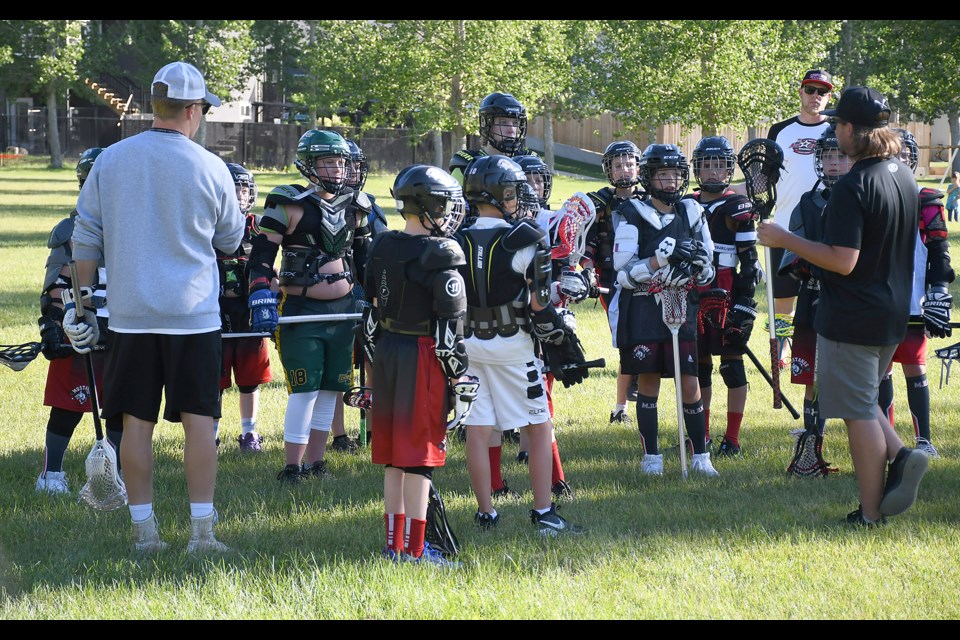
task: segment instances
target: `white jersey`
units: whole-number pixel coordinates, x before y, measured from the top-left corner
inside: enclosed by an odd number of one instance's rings
[[[815,158],[816,142],[829,125],[827,121],[815,124],[804,124],[796,116],[772,126],[767,137],[775,141],[783,151],[785,168],[777,185],[777,201],[773,221],[784,228],[789,228],[790,216],[799,202],[802,195],[812,189],[818,178],[815,169]]]

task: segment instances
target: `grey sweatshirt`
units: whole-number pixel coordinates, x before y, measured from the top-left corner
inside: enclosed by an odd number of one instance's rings
[[[185,334],[219,330],[219,279],[214,248],[230,254],[240,243],[244,229],[244,217],[240,212],[232,176],[224,161],[179,133],[150,130],[112,144],[99,155],[80,193],[73,237],[73,255],[76,260],[104,260],[110,279],[108,302],[111,329],[119,332]]]

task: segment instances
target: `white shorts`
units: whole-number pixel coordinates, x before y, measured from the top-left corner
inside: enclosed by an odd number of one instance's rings
[[[466,422],[466,426],[496,426],[500,431],[525,427],[530,424],[544,423],[550,418],[546,390],[542,373],[543,362],[535,357],[528,364],[489,364],[470,361],[467,374],[476,376],[480,381],[477,398],[474,402]]]

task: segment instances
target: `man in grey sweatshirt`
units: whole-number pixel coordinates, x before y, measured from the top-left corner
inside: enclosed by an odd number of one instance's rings
[[[81,192],[77,207],[78,214],[72,241],[81,286],[90,286],[101,255],[112,280],[109,300],[111,340],[105,368],[103,416],[107,418],[121,413],[127,435],[120,452],[136,539],[135,550],[154,553],[169,546],[160,540],[153,508],[153,432],[158,419],[162,391],[165,395],[164,420],[184,424],[184,463],[193,525],[188,552],[229,550],[212,535],[217,513],[213,506],[217,461],[213,432],[214,419],[220,417],[219,370],[221,355],[218,273],[214,248],[228,253],[238,247],[245,227],[230,172],[222,160],[192,141],[208,108],[221,105],[220,99],[208,92],[200,71],[186,62],[172,62],[158,71],[152,84],[153,128],[112,145],[99,158]],[[88,351],[97,325],[88,321],[88,311],[69,304],[63,327],[77,352]]]

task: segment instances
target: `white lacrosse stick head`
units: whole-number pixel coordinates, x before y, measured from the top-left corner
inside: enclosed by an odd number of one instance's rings
[[[677,333],[686,321],[687,301],[687,293],[691,284],[679,287],[668,286],[659,273],[650,283],[648,290],[654,297],[661,307],[662,319],[664,323],[672,333]]]
[[[101,439],[96,441],[85,461],[85,467],[87,475],[87,481],[79,492],[80,498],[90,506],[100,511],[110,511],[118,509],[127,504],[127,494],[125,485],[119,476],[117,465],[116,453],[110,444]]]

